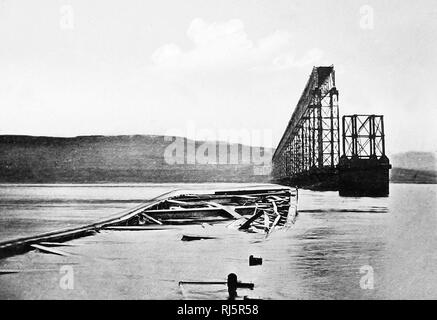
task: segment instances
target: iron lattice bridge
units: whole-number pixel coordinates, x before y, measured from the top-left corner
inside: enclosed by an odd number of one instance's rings
[[[344,169],[359,167],[367,170],[381,164],[367,161],[369,160],[382,161],[384,166],[388,165],[388,160],[385,156],[384,125],[382,116],[372,115],[359,115],[343,116],[341,125],[339,120],[338,93],[335,82],[335,71],[333,66],[313,67],[307,83],[276,150],[273,156],[273,169],[272,174],[274,182],[288,185],[309,187],[313,189],[332,190],[342,189],[339,185],[339,170],[341,175]],[[340,159],[340,124],[342,128],[342,139],[343,153]],[[353,179],[358,176],[354,172],[348,179]]]
[[[280,183],[300,185],[318,181],[321,176],[331,175],[339,161],[340,152],[339,147],[340,143],[339,126],[338,93],[335,84],[335,75],[334,66],[328,67],[314,67],[303,92],[289,122],[285,132],[273,156],[273,177],[275,181]]]

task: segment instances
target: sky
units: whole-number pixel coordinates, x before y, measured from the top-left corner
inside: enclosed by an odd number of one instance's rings
[[[437,152],[437,110],[434,97],[437,69],[437,2],[433,0],[408,1],[402,0],[286,0],[207,0],[161,1],[0,0],[0,134],[15,134],[52,136],[154,134],[184,135],[193,138],[218,138],[229,135],[229,140],[239,140],[242,132],[249,133],[249,144],[275,147],[279,142],[313,67],[321,65],[335,65],[340,114],[383,114],[385,118],[386,147],[388,154],[412,150]]]

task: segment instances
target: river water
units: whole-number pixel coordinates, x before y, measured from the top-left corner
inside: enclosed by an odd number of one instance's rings
[[[257,289],[252,294],[261,298],[276,299],[437,299],[437,185],[391,184],[389,198],[342,198],[335,192],[318,192],[299,190],[299,216],[294,226],[286,232],[273,233],[267,241],[260,242],[245,233],[233,234],[223,240],[209,240],[192,243],[180,243],[180,233],[162,232],[156,237],[151,232],[129,233],[102,233],[97,236],[74,240],[81,244],[96,244],[87,254],[96,254],[117,262],[107,265],[81,263],[91,270],[100,270],[98,274],[87,274],[101,287],[107,286],[103,292],[87,281],[78,279],[75,284],[81,288],[67,293],[52,289],[34,276],[0,275],[0,298],[84,298],[205,299],[221,298],[224,291],[220,289],[188,288],[182,290],[177,285],[178,280],[198,280],[195,276],[213,280],[230,272],[234,272],[255,283]],[[239,184],[129,184],[123,185],[0,185],[0,241],[47,231],[84,224],[127,210],[170,190],[184,188],[234,187]],[[50,259],[60,259],[56,256],[32,252],[0,261],[0,269],[21,267],[34,268]],[[247,267],[248,254],[263,256],[263,266]],[[108,243],[122,244],[122,249],[104,251]],[[148,251],[139,251],[138,242],[147,246]],[[102,272],[112,280],[98,279]],[[66,263],[60,260],[52,260],[50,265]],[[51,283],[50,276],[46,274],[47,283]],[[142,265],[141,269],[134,269],[134,265]],[[59,276],[57,271],[52,277]]]

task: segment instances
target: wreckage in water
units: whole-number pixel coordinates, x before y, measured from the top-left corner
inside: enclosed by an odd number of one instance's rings
[[[270,185],[236,189],[220,190],[178,190],[159,196],[148,203],[117,216],[78,228],[60,230],[43,234],[0,243],[0,257],[4,257],[25,252],[31,250],[56,250],[51,248],[57,244],[80,237],[91,235],[102,230],[121,230],[130,231],[171,229],[177,225],[208,224],[215,224],[228,221],[234,221],[227,226],[244,232],[264,233],[266,237],[276,230],[290,227],[295,221],[297,214],[297,203],[298,193],[296,189],[281,186]],[[210,239],[215,237],[192,235],[184,235],[181,240],[188,241]]]

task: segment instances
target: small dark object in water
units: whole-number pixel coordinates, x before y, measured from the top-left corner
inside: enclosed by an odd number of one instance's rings
[[[231,300],[234,300],[237,296],[237,288],[238,282],[237,275],[233,273],[228,274],[227,283],[229,298],[227,299]]]
[[[228,292],[229,296],[228,299],[230,300],[234,300],[237,296],[237,288],[247,288],[251,290],[255,289],[254,288],[254,283],[250,283],[238,282],[237,274],[231,273],[228,275],[227,282]]]
[[[215,239],[215,237],[201,236],[197,236],[183,235],[181,239],[183,241],[191,241],[202,240]]]
[[[179,286],[187,284],[196,285],[227,285],[228,289],[229,296],[228,299],[231,300],[236,300],[234,299],[238,296],[237,293],[237,288],[244,288],[252,290],[254,289],[254,285],[253,283],[249,283],[239,282],[237,278],[237,275],[233,273],[230,273],[227,278],[227,282],[217,281],[181,281],[179,282]]]
[[[243,300],[250,300],[261,301],[264,299],[258,298],[252,298],[246,295],[246,296],[243,297]]]
[[[263,265],[262,264],[262,258],[254,257],[252,254],[249,258],[249,266]]]

